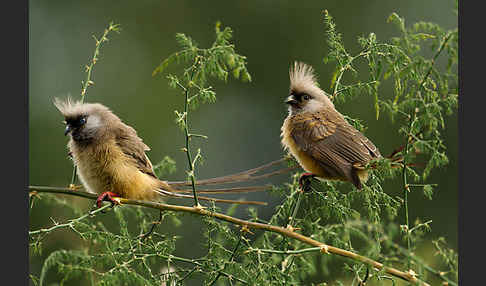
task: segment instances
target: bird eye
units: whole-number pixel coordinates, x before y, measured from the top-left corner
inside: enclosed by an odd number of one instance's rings
[[[86,123],[86,119],[87,118],[83,117],[79,119],[79,125],[84,125]]]
[[[309,100],[310,98],[310,96],[306,94],[303,96],[304,101],[305,100]]]

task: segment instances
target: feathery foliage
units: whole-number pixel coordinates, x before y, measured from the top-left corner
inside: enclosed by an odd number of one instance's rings
[[[458,47],[458,29],[445,30],[435,23],[419,22],[407,27],[404,19],[393,12],[387,22],[396,26],[399,35],[381,43],[374,33],[358,39],[361,51],[354,56],[346,50],[336,24],[328,12],[323,11],[328,50],[324,63],[337,65],[331,82],[332,100],[338,103],[347,102],[360,95],[372,96],[377,119],[383,113],[388,114],[391,122],[398,124],[404,145],[393,156],[370,162],[370,177],[363,190],[357,192],[349,183],[312,180],[310,192],[300,193],[298,183],[299,173],[293,174],[285,185],[275,186],[272,193],[281,200],[268,221],[261,219],[255,207],[246,209],[250,221],[292,228],[309,238],[362,255],[408,273],[434,285],[440,282],[457,285],[458,276],[457,255],[441,237],[429,242],[437,251],[437,258],[417,257],[417,247],[433,225],[430,220],[410,222],[408,218],[408,198],[411,189],[421,189],[432,205],[436,184],[423,183],[434,169],[445,166],[448,162],[442,131],[446,128],[445,117],[456,112],[458,99],[457,53]],[[202,280],[204,285],[309,285],[327,280],[331,285],[364,285],[364,281],[378,285],[399,285],[401,279],[356,260],[335,255],[322,254],[323,250],[277,233],[234,226],[211,217],[190,216],[190,220],[202,220],[206,255],[194,259],[174,255],[178,236],[158,232],[157,225],[166,224],[177,230],[181,227],[181,213],[129,206],[110,208],[106,205],[97,210],[86,212],[49,194],[41,194],[50,204],[71,209],[76,218],[64,223],[55,222],[53,227],[29,232],[31,255],[42,255],[43,241],[61,231],[71,232],[79,241],[78,249],[58,249],[51,251],[45,260],[39,277],[31,274],[31,282],[43,286],[55,269],[61,284],[68,281],[81,280],[92,285],[184,285],[191,279]],[[188,176],[192,182],[195,195],[197,184],[195,173],[196,162],[202,157],[200,149],[193,155],[190,149],[190,139],[205,136],[191,133],[187,115],[201,103],[215,102],[216,94],[210,84],[211,79],[227,81],[229,74],[243,81],[251,81],[245,57],[237,54],[231,40],[233,31],[217,22],[215,42],[208,48],[200,48],[191,37],[180,33],[175,37],[182,49],[162,61],[152,74],[157,75],[178,64],[184,64],[181,75],[167,75],[171,87],[180,89],[185,99],[185,111],[176,111],[176,121],[186,135],[185,149],[189,165]],[[382,186],[386,180],[402,181],[403,196],[393,197]],[[154,166],[158,173],[175,171],[175,162],[167,157]],[[385,81],[393,82],[394,93],[391,98],[384,97],[380,90]],[[344,82],[345,73],[368,78],[364,83],[357,80]],[[345,118],[360,130],[364,129],[362,121]],[[108,229],[105,221],[111,218],[116,220],[116,228]],[[439,59],[447,61],[446,67],[437,66]],[[432,50],[433,56],[428,58],[423,50]],[[228,215],[234,215],[235,206],[227,210]],[[215,205],[209,205],[210,211],[220,211]],[[400,212],[405,213],[405,221],[399,221]],[[31,193],[32,203],[40,194]],[[37,211],[31,203],[31,213]],[[194,205],[199,206],[196,195]],[[137,222],[129,226],[128,221]]]

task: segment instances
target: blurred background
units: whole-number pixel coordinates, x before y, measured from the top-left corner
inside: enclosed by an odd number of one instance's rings
[[[200,142],[205,164],[198,169],[197,178],[207,178],[242,171],[281,158],[284,154],[280,144],[280,127],[288,112],[283,102],[288,92],[288,68],[295,59],[314,65],[322,88],[328,92],[334,65],[322,63],[327,50],[322,12],[325,8],[333,16],[346,48],[352,53],[359,52],[357,37],[375,32],[379,41],[399,34],[394,24],[385,23],[391,12],[396,12],[410,24],[421,20],[434,22],[446,29],[457,27],[457,17],[452,11],[455,2],[438,0],[384,1],[163,1],[144,0],[138,1],[92,1],[38,0],[29,2],[29,173],[30,185],[65,186],[69,184],[72,172],[72,163],[67,157],[66,145],[68,138],[63,136],[63,119],[52,103],[54,97],[80,97],[81,81],[85,79],[84,66],[89,63],[95,47],[92,35],[100,36],[110,21],[121,24],[121,34],[109,34],[110,41],[104,45],[92,75],[94,85],[88,90],[87,101],[103,103],[108,106],[126,123],[134,127],[139,135],[152,150],[148,154],[154,165],[167,155],[177,161],[177,171],[165,178],[169,180],[185,180],[186,157],[180,150],[184,143],[183,132],[176,126],[174,110],[183,110],[184,99],[178,91],[169,88],[165,76],[152,77],[151,73],[164,58],[179,50],[174,35],[179,32],[191,36],[202,48],[210,45],[214,38],[214,26],[217,21],[233,29],[236,52],[247,57],[248,69],[252,77],[252,83],[242,83],[230,77],[227,83],[211,82],[217,94],[217,103],[203,105],[190,116],[193,132],[207,135],[209,139]],[[457,115],[447,117],[447,129],[444,134],[450,162],[448,166],[434,171],[427,182],[439,184],[432,201],[427,200],[420,190],[409,195],[411,223],[417,217],[433,221],[430,237],[444,236],[451,245],[457,249],[457,153]],[[336,106],[339,111],[353,118],[359,118],[367,127],[366,134],[386,155],[402,144],[401,139],[385,113],[376,121],[372,99],[362,96]],[[195,218],[189,217],[183,228],[173,231],[180,235],[178,256],[195,257],[204,253],[183,247],[187,243],[199,244],[201,226]],[[31,211],[30,224],[31,229],[52,225],[49,217],[73,217],[61,209],[40,203]],[[32,257],[30,263],[31,273],[38,274],[43,260],[54,249],[75,247],[66,236],[57,235],[47,241],[42,255]],[[261,218],[269,218],[280,198],[270,194],[254,193],[243,195],[246,199],[270,201],[270,206],[258,207]],[[391,181],[385,184],[385,192],[401,196],[400,183]],[[281,184],[290,180],[287,174],[270,179],[273,184]],[[392,95],[392,90],[383,89],[381,96],[386,97]],[[85,200],[78,199],[76,203],[91,205]],[[238,216],[246,219],[246,212],[239,212]]]

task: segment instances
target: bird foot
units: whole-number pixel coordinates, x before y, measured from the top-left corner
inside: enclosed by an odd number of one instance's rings
[[[311,179],[317,176],[315,174],[306,172],[301,175],[299,179],[299,185],[301,189],[301,192],[304,192],[309,191],[310,179]]]
[[[111,192],[102,192],[104,193],[100,194],[96,201],[96,204],[99,209],[101,206],[102,201],[108,201],[112,203],[112,207],[116,205],[120,205],[120,200],[119,202],[118,194]]]

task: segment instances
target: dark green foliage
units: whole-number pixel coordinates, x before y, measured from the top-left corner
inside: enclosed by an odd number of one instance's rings
[[[226,81],[230,73],[236,78],[246,82],[251,81],[251,77],[246,68],[246,57],[240,55],[235,52],[234,45],[229,41],[232,37],[232,31],[228,26],[221,31],[221,24],[217,23],[215,28],[216,36],[215,40],[210,48],[205,49],[199,48],[196,42],[184,34],[180,33],[176,35],[176,39],[182,50],[173,54],[166,59],[153,71],[153,76],[161,73],[173,63],[186,63],[189,65],[184,70],[181,78],[171,74],[168,76],[169,84],[172,88],[180,88],[184,91],[192,88],[195,89],[195,94],[188,99],[190,106],[196,108],[200,100],[204,102],[215,102],[216,98],[212,87],[207,85],[209,78],[215,78],[221,80]],[[177,112],[178,118],[177,123],[184,122],[181,119],[184,114]]]
[[[300,233],[318,241],[357,253],[404,271],[412,270],[424,281],[446,281],[451,285],[457,285],[457,254],[447,246],[443,237],[433,241],[422,241],[432,226],[431,220],[408,222],[408,196],[411,189],[420,190],[433,203],[435,184],[423,182],[435,168],[446,166],[448,160],[442,134],[445,127],[445,116],[456,113],[458,94],[457,59],[458,29],[446,31],[436,24],[421,22],[406,26],[404,19],[393,13],[387,21],[397,26],[399,35],[386,42],[379,42],[373,33],[357,39],[362,50],[354,56],[346,50],[332,17],[325,10],[324,17],[328,47],[325,63],[336,63],[335,73],[331,83],[332,99],[338,103],[350,100],[356,95],[372,96],[377,119],[384,112],[397,126],[404,145],[393,157],[378,159],[369,164],[370,176],[362,191],[357,191],[350,183],[312,180],[309,192],[301,193],[298,184],[299,173],[292,175],[288,184],[274,187],[272,193],[281,200],[268,221],[262,221],[255,208],[247,208],[249,221],[300,228]],[[378,285],[398,285],[398,279],[359,262],[333,255],[323,254],[303,243],[275,233],[254,230],[250,233],[238,226],[207,217],[191,216],[190,219],[203,221],[204,240],[200,243],[208,252],[196,259],[175,256],[177,236],[160,234],[153,223],[158,213],[137,207],[121,206],[105,214],[97,213],[95,219],[88,216],[64,227],[77,235],[81,242],[81,250],[58,250],[51,252],[45,261],[39,278],[31,275],[32,283],[41,285],[51,270],[56,270],[63,281],[83,279],[96,285],[180,285],[194,277],[203,280],[205,285],[289,285],[321,283],[332,274],[334,281],[329,281],[329,285],[359,285],[369,271],[367,280]],[[185,64],[180,76],[168,75],[169,85],[181,90],[186,99],[186,109],[182,112],[176,110],[177,122],[186,133],[187,143],[191,137],[205,137],[190,132],[187,119],[190,107],[196,108],[200,102],[214,102],[217,94],[209,84],[210,79],[227,80],[229,74],[244,81],[251,79],[246,67],[246,57],[237,54],[231,41],[232,31],[218,23],[215,30],[216,38],[211,48],[201,49],[190,36],[179,34],[175,37],[182,49],[166,59],[154,70],[154,75],[165,71],[176,63]],[[429,265],[438,263],[428,257],[416,257],[418,244],[431,243],[440,255],[442,272]],[[381,186],[388,180],[398,180],[403,186],[403,195],[393,196]],[[154,166],[157,172],[169,173],[175,171],[175,162],[167,157]],[[164,212],[160,214],[160,223],[178,225],[180,213]],[[390,97],[382,96],[380,89],[384,81],[392,81],[395,93]],[[32,255],[38,255],[41,247],[39,236],[30,233]],[[188,156],[189,176],[194,178],[194,165],[201,155],[200,148],[194,158]],[[117,219],[117,229],[108,230],[101,219],[108,216]],[[359,130],[366,129],[362,121],[346,117]],[[354,81],[344,82],[346,72],[351,72]],[[127,216],[138,222],[135,226],[127,224]],[[444,68],[437,65],[439,58],[448,63]],[[236,209],[236,205],[227,210],[227,214],[233,215]],[[369,79],[364,82],[356,81],[357,75]],[[406,222],[399,217],[400,213],[406,213]],[[77,209],[75,215],[81,217],[82,213]],[[214,205],[209,209],[219,212]],[[70,204],[57,204],[60,208]],[[42,235],[53,233],[55,229]]]

